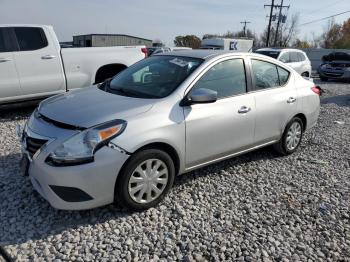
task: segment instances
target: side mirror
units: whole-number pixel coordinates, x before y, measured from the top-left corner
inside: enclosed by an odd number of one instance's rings
[[[180,106],[188,106],[193,104],[197,104],[212,103],[216,102],[217,98],[217,92],[209,89],[203,88],[198,88],[200,89],[196,89],[192,92],[186,97],[181,101]]]

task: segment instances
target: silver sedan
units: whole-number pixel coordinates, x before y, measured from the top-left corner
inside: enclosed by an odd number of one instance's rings
[[[23,148],[23,157],[21,162],[23,173],[28,175],[35,189],[55,208],[68,210],[89,209],[117,201],[129,209],[140,210],[157,205],[171,188],[175,176],[255,149],[271,145],[282,155],[288,155],[296,151],[302,139],[304,132],[316,124],[319,113],[319,91],[312,82],[304,79],[291,68],[274,59],[256,54],[226,52],[206,50],[171,52],[153,56],[137,63],[102,84],[52,97],[42,102],[31,116],[20,135]]]

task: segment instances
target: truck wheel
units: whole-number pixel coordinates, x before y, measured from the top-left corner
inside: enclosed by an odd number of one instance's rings
[[[175,167],[172,159],[166,152],[156,149],[147,149],[138,152],[130,158],[130,159],[119,175],[115,188],[116,200],[125,207],[132,210],[143,210],[157,205],[164,197],[173,185],[175,174]]]
[[[106,65],[98,69],[98,70],[96,73],[95,80],[95,84],[101,83],[107,79],[114,77],[117,74],[127,68],[125,65],[119,64],[109,64],[111,65]]]

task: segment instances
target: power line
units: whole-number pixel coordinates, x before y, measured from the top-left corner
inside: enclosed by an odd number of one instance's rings
[[[299,25],[302,26],[307,25],[313,23],[318,22],[332,18],[343,14],[348,13],[350,12],[350,10],[346,11],[340,13],[337,13],[337,14],[322,18],[314,20],[301,24]]]
[[[244,36],[246,36],[246,26],[248,23],[252,23],[250,21],[246,21],[246,20],[239,23],[244,24],[243,28]]]

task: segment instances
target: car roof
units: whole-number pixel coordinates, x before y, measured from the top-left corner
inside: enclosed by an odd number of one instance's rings
[[[204,59],[204,60],[223,55],[227,54],[244,55],[248,53],[243,53],[235,51],[214,50],[206,50],[208,49],[202,50],[197,49],[195,50],[184,50],[168,52],[166,53],[156,54],[156,56],[177,56],[186,57],[199,58]]]
[[[257,51],[285,51],[283,52],[287,51],[290,51],[303,52],[303,51],[299,49],[289,48],[261,48],[256,50]]]

